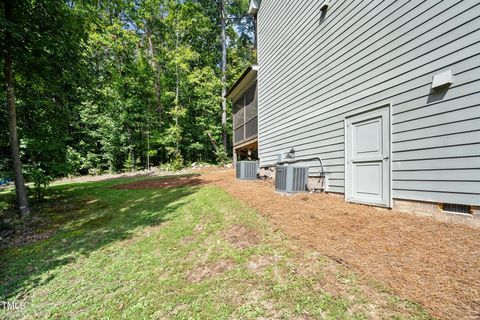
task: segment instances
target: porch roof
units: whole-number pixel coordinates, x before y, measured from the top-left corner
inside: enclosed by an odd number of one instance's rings
[[[251,84],[256,80],[257,76],[258,69],[258,65],[251,65],[246,69],[234,84],[228,91],[226,95],[226,98],[234,100],[235,99],[248,89]]]

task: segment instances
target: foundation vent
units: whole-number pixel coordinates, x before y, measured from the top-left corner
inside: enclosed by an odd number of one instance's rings
[[[279,192],[286,193],[292,193],[303,192],[307,190],[308,177],[309,167],[285,166],[276,166],[275,185],[275,190]]]
[[[238,161],[236,165],[236,178],[240,180],[256,180],[257,178],[258,166],[258,161]]]
[[[471,206],[467,205],[458,204],[444,203],[441,206],[442,210],[444,211],[457,213],[470,214],[471,212]]]

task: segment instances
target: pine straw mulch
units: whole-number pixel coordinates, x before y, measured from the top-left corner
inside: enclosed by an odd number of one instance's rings
[[[379,281],[400,295],[419,303],[433,315],[445,319],[480,319],[480,229],[467,226],[441,222],[431,219],[360,205],[347,203],[341,198],[326,194],[301,194],[287,196],[275,193],[271,183],[262,181],[235,181],[233,170],[215,172],[211,172],[200,177],[186,179],[182,178],[176,183],[174,179],[162,180],[171,184],[157,184],[158,187],[187,185],[189,181],[196,185],[207,183],[217,185],[248,204],[267,217],[277,228],[306,245],[339,262],[356,272]],[[148,180],[146,187],[154,187]],[[142,184],[138,182],[137,188],[141,188]]]
[[[298,194],[291,197],[275,193],[271,183],[259,181],[235,181],[234,171],[205,174],[203,178],[211,181],[267,216],[276,227],[307,245],[344,264],[355,271],[379,281],[399,294],[419,303],[437,317],[448,319],[480,319],[480,229],[467,226],[441,222],[431,219],[366,206],[347,203],[341,198],[325,194]]]

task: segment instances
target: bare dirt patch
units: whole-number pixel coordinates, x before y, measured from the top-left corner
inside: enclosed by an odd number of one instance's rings
[[[94,175],[76,176],[59,179],[54,182],[59,183],[79,183],[90,182],[107,181],[122,178],[135,178],[153,176],[161,175],[162,173],[157,172],[153,171],[147,172],[149,171],[134,171],[136,172],[116,173],[107,173],[98,175]]]
[[[114,189],[129,190],[156,189],[161,188],[175,188],[189,186],[197,186],[205,184],[204,180],[197,177],[192,177],[188,176],[188,177],[163,178],[159,179],[145,180],[139,181],[118,185],[113,187]]]
[[[201,233],[205,228],[206,227],[202,224],[198,224],[194,229],[194,233]]]
[[[157,168],[153,168],[149,171],[141,170],[143,171],[136,171],[120,173],[107,173],[96,175],[75,176],[69,177],[64,178],[56,180],[55,183],[80,183],[89,182],[106,181],[113,180],[121,178],[126,178],[157,177],[178,175],[183,174],[200,174],[212,172],[216,172],[228,170],[226,167],[222,167],[211,165],[207,166],[203,166],[191,168],[185,168],[180,171],[172,172],[174,171],[164,171]],[[0,190],[12,188],[13,183],[9,183],[4,185],[0,186]]]
[[[268,218],[280,230],[304,244],[341,263],[358,273],[378,281],[402,296],[419,303],[435,316],[446,319],[473,319],[478,318],[480,307],[480,229],[462,225],[452,224],[387,210],[378,210],[368,206],[345,203],[342,198],[324,194],[306,194],[287,196],[275,193],[271,183],[263,181],[235,181],[234,170],[227,172],[216,172],[203,175],[201,179],[218,186],[250,205]]]
[[[24,228],[26,229],[16,230],[17,231],[9,230],[0,232],[0,249],[5,248],[14,247],[18,247],[27,244],[47,239],[54,235],[56,231],[52,230],[42,232],[38,232]]]
[[[242,225],[233,225],[228,229],[223,232],[222,235],[231,245],[238,249],[244,249],[255,245],[260,242],[260,237],[257,232]]]
[[[194,282],[200,282],[205,279],[213,277],[222,273],[234,267],[234,263],[228,260],[220,260],[220,261],[213,263],[208,264],[204,264],[190,271],[187,275],[187,280]]]
[[[195,242],[195,237],[193,236],[187,236],[180,240],[181,244],[186,245],[193,244],[191,243]]]
[[[260,274],[264,272],[265,270],[266,269],[275,263],[279,261],[280,257],[274,256],[254,256],[248,261],[246,265],[249,270],[256,274]]]

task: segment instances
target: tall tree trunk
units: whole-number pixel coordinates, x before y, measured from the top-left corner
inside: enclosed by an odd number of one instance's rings
[[[178,115],[179,109],[179,71],[178,64],[177,62],[176,69],[176,81],[175,100],[175,126],[177,129],[178,131],[179,123],[179,118],[178,120],[179,114]],[[176,140],[176,152],[178,155],[179,151],[179,138],[177,135]]]
[[[17,200],[20,214],[23,216],[30,214],[30,210],[25,186],[25,182],[22,170],[22,165],[20,156],[17,130],[16,111],[16,106],[14,89],[12,52],[9,47],[13,40],[11,32],[7,29],[5,36],[4,61],[4,74],[7,97],[9,129],[9,140],[11,148],[12,161],[15,177],[15,183]],[[10,1],[5,1],[4,5],[4,9],[6,20],[13,23],[13,10]]]
[[[148,127],[147,134],[147,171],[150,171],[150,134],[149,129]]]
[[[210,139],[210,141],[216,153],[218,153],[219,152],[217,144],[213,138],[212,134],[210,133],[212,132],[207,132],[207,134]]]
[[[222,87],[222,142],[225,152],[227,149],[227,108],[226,93],[227,87],[226,89],[227,83],[226,73],[227,65],[227,49],[226,26],[226,18],[225,5],[224,0],[220,0],[220,5],[221,31],[222,53],[222,77],[221,79]]]
[[[162,123],[163,115],[163,107],[161,101],[161,89],[162,91],[161,84],[161,67],[157,59],[156,55],[156,51],[154,46],[152,37],[151,33],[147,30],[147,34],[149,50],[149,56],[150,54],[152,68],[154,69],[155,75],[155,91],[156,109],[159,115],[160,123]]]
[[[176,16],[175,17],[175,53],[176,57],[175,72],[176,82],[175,80],[176,85],[175,90],[175,126],[178,131],[179,125],[179,92],[180,88],[179,71],[179,64],[178,60],[179,50],[179,37],[178,20],[177,11],[175,11]],[[176,132],[177,136],[176,137],[176,145],[175,147],[176,155],[177,158],[180,152],[179,149],[179,143],[180,137],[178,136],[178,132]],[[177,8],[174,9],[177,10]],[[177,4],[178,6],[178,1]]]

